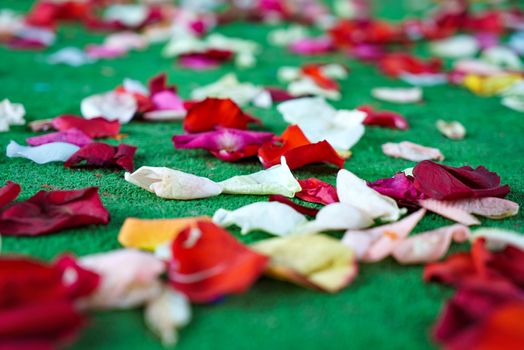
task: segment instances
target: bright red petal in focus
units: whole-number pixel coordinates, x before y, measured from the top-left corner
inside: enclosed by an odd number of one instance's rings
[[[124,144],[121,144],[117,147],[112,146],[104,143],[94,142],[83,147],[73,154],[64,164],[65,167],[73,167],[84,161],[89,165],[100,167],[120,167],[131,173],[134,168],[133,158],[136,151],[136,147]]]
[[[74,115],[63,115],[53,119],[52,124],[54,128],[60,131],[64,131],[70,129],[75,128],[79,129],[91,138],[97,138],[114,136],[118,134],[120,130],[120,123],[117,121],[107,121],[106,119],[99,117],[88,120]]]
[[[296,169],[309,164],[316,163],[326,163],[335,165],[340,168],[343,168],[344,161],[326,140],[312,144],[306,137],[298,125],[293,125],[288,127],[278,139],[279,143],[273,141],[267,142],[260,147],[258,154],[260,160],[264,167],[270,167],[280,163],[280,158],[284,156],[290,169]]]
[[[192,302],[203,303],[214,301],[225,295],[243,293],[254,283],[264,270],[268,262],[268,258],[249,249],[234,238],[229,232],[210,222],[200,222],[195,226],[189,227],[179,234],[173,242],[172,247],[172,253],[173,259],[170,265],[169,278],[173,287],[187,295]]]
[[[184,120],[184,129],[188,132],[194,133],[199,132],[210,131],[217,127],[233,128],[240,129],[246,129],[249,122],[257,122],[258,120],[244,113],[233,101],[229,99],[208,98],[203,101],[192,105],[187,114]]]

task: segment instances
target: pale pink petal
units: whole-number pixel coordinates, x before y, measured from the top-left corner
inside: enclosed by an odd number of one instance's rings
[[[121,48],[107,46],[99,45],[88,45],[85,50],[88,57],[93,59],[104,58],[114,58],[123,56],[128,52]]]
[[[366,230],[347,230],[343,238],[342,242],[353,250],[359,260],[367,262],[374,262],[382,260],[392,253],[395,248],[415,227],[425,214],[426,210],[422,209],[397,222],[380,226]]]
[[[483,197],[485,198],[468,199],[451,202],[453,206],[469,213],[493,219],[501,219],[516,215],[519,210],[519,205],[512,201],[495,197]]]
[[[432,199],[419,200],[419,205],[424,208],[444,217],[459,223],[467,226],[474,225],[479,225],[480,221],[469,213],[469,212],[461,208],[456,206],[453,201],[441,201]]]
[[[419,264],[437,261],[445,255],[451,244],[452,240],[456,242],[463,242],[469,239],[470,232],[467,226],[457,224],[440,228],[435,230],[424,232],[408,238],[400,242],[395,248],[392,254],[397,261],[402,264]]]
[[[87,256],[80,259],[80,265],[101,275],[103,281],[94,294],[87,300],[84,307],[101,309],[118,308],[129,308],[141,305],[146,302],[159,295],[163,289],[159,277],[165,270],[165,266],[163,262],[151,254],[131,249],[122,249],[114,251]]]
[[[399,143],[386,143],[382,145],[382,149],[385,154],[391,157],[396,158],[400,158],[408,160],[417,162],[425,160],[444,160],[444,156],[439,149],[422,146],[408,141],[404,141]]]

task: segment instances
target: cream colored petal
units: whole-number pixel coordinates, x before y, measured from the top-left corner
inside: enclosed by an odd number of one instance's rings
[[[394,103],[403,104],[414,103],[422,101],[422,89],[418,87],[410,88],[398,88],[382,87],[372,89],[371,93],[374,98],[384,101]]]
[[[449,249],[452,241],[459,242],[464,242],[469,238],[470,232],[468,227],[463,225],[453,225],[417,234],[402,241],[396,246],[392,254],[397,261],[402,264],[420,264],[437,261],[443,257]]]
[[[399,209],[394,199],[384,196],[367,186],[366,182],[344,168],[338,171],[336,184],[337,192],[340,202],[349,204],[359,209],[365,213],[370,217],[374,219],[380,219],[386,221],[396,221],[404,211]]]
[[[472,57],[479,51],[480,47],[476,38],[470,35],[461,34],[448,38],[431,42],[430,45],[430,49],[433,54],[440,57],[456,59],[463,58]]]
[[[456,121],[452,121],[448,122],[440,119],[436,122],[437,129],[445,136],[450,139],[456,140],[460,140],[464,138],[466,134],[466,130],[464,126],[460,122]]]
[[[24,125],[25,123],[24,117],[26,112],[24,106],[18,103],[12,103],[7,99],[5,99],[0,102],[0,132],[9,131],[9,126],[14,125]]]
[[[291,172],[283,157],[280,165],[276,165],[268,169],[264,170],[248,175],[236,176],[218,183],[223,189],[223,193],[232,194],[247,194],[262,195],[279,194],[288,197],[293,197],[295,193],[301,191],[300,185]]]
[[[218,184],[207,178],[201,177],[176,170],[163,167],[153,167],[143,166],[131,174],[125,172],[125,180],[148,191],[156,194],[157,196],[168,199],[173,199],[186,200],[211,197],[222,193],[222,187]]]
[[[221,98],[229,98],[239,105],[244,106],[251,102],[259,95],[263,92],[263,89],[250,83],[240,83],[234,73],[229,73],[221,78],[217,81],[211,84],[194,89],[191,94],[191,98],[194,100],[203,100],[208,97]]]
[[[110,91],[110,92],[94,95],[84,98],[81,103],[81,111],[84,118],[89,119],[98,117],[102,117],[110,121],[117,120],[123,124],[128,123],[136,113],[138,106],[136,101],[132,94]]]
[[[232,211],[221,209],[217,210],[212,218],[214,222],[224,227],[235,225],[240,226],[242,234],[246,234],[253,230],[259,230],[280,236],[285,236],[291,234],[296,230],[297,226],[305,224],[307,220],[304,216],[289,206],[278,202],[257,202],[242,207]]]
[[[483,227],[474,231],[471,237],[471,241],[481,238],[485,239],[488,249],[493,250],[499,250],[503,249],[508,245],[524,250],[524,234],[517,232],[498,228],[490,227]]]
[[[407,141],[404,141],[399,143],[393,143],[389,142],[382,145],[382,150],[384,154],[394,158],[400,158],[412,161],[419,162],[425,160],[436,160],[440,161],[444,160],[444,156],[439,149],[435,148],[427,147]]]
[[[173,289],[166,286],[158,296],[148,302],[145,308],[144,315],[146,324],[151,331],[161,339],[163,345],[167,347],[176,345],[178,338],[177,330],[189,324],[192,315],[190,305],[187,297]]]
[[[304,77],[292,82],[288,85],[287,89],[290,94],[294,96],[299,96],[310,95],[322,97],[332,100],[340,100],[341,96],[340,92],[338,90],[330,89],[325,89],[316,84],[310,77]]]
[[[357,268],[353,252],[338,240],[327,236],[314,234],[316,235],[297,235],[260,241],[251,246],[255,251],[269,256],[270,260],[267,273],[275,278],[290,281],[296,284],[332,293],[339,291],[349,284],[357,274]]]

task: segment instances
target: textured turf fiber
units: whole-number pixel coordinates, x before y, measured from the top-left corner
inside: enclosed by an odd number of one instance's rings
[[[194,320],[182,333],[178,349],[357,349],[425,349],[432,346],[429,337],[431,327],[443,303],[452,294],[452,290],[435,284],[425,285],[421,280],[422,267],[402,267],[390,259],[380,263],[360,266],[360,274],[353,284],[335,296],[302,289],[293,285],[263,278],[246,294],[227,298],[220,304],[194,307]],[[262,25],[235,23],[219,29],[223,34],[257,40],[266,46],[256,68],[237,72],[240,80],[275,86],[278,66],[330,61],[348,64],[352,73],[342,84],[343,99],[334,105],[340,108],[353,108],[364,103],[405,114],[411,125],[410,130],[404,132],[369,127],[364,137],[353,149],[354,155],[345,166],[363,179],[372,180],[393,175],[397,171],[413,166],[412,162],[388,158],[382,154],[380,144],[407,140],[441,149],[448,165],[483,165],[499,173],[512,190],[508,198],[523,204],[524,122],[523,115],[500,106],[499,98],[480,98],[458,87],[448,86],[425,88],[425,102],[416,105],[398,106],[373,100],[370,96],[371,87],[402,85],[383,76],[373,67],[350,60],[341,55],[307,58],[289,54],[282,49],[267,46],[266,36],[270,28]],[[193,88],[213,82],[227,72],[236,70],[231,64],[205,72],[188,71],[160,56],[161,46],[154,46],[143,52],[133,52],[124,58],[74,68],[45,64],[45,57],[59,48],[103,41],[103,35],[90,33],[75,24],[60,27],[57,44],[43,53],[15,52],[0,48],[0,99],[5,97],[25,105],[28,120],[50,118],[63,113],[79,113],[79,101],[87,95],[112,89],[126,77],[145,81],[157,73],[167,72],[171,83],[177,84],[183,97],[187,97]],[[42,189],[73,189],[98,185],[104,203],[112,215],[110,225],[69,230],[48,236],[29,238],[3,237],[3,252],[17,252],[50,260],[66,250],[79,256],[119,248],[116,237],[125,217],[155,218],[211,215],[219,208],[231,209],[266,198],[251,196],[223,196],[187,202],[163,200],[124,181],[123,172],[100,169],[65,169],[61,163],[38,165],[24,159],[8,159],[2,149],[0,156],[0,181],[13,180],[23,185],[22,200]],[[218,180],[259,170],[262,166],[255,160],[231,164],[222,162],[199,150],[173,150],[170,136],[182,132],[181,124],[133,122],[122,129],[129,136],[122,141],[137,146],[136,166],[167,166]],[[162,349],[160,343],[144,326],[141,310],[96,313],[74,349]],[[462,121],[469,134],[463,142],[444,139],[434,127],[438,118]],[[264,121],[262,129],[280,133],[286,126],[276,109],[247,109]],[[314,176],[331,183],[335,181],[336,169],[325,166],[309,166],[294,173],[300,178]],[[13,127],[11,132],[0,134],[0,144],[3,150],[11,138],[22,144],[26,137],[35,135],[23,127]],[[524,215],[520,215],[503,221],[483,220],[484,225],[523,231]],[[417,228],[417,232],[449,224],[446,220],[430,213]],[[0,6],[26,11],[31,1],[2,0]],[[241,237],[238,230],[231,231],[245,243],[267,237],[261,233]],[[382,7],[380,13],[398,16],[399,6]],[[453,251],[467,249],[467,244],[453,247]],[[401,1],[383,1],[390,5]]]

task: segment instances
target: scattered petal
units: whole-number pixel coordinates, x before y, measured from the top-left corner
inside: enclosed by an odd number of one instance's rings
[[[452,241],[461,243],[468,240],[470,232],[468,226],[458,225],[452,225],[450,226],[442,227],[435,230],[419,233],[403,240],[396,246],[392,254],[397,261],[402,264],[419,264],[437,261],[443,257],[448,251]]]
[[[222,186],[209,179],[186,173],[176,170],[163,167],[153,167],[143,166],[131,174],[126,172],[125,175],[125,180],[148,191],[154,193],[161,198],[185,200],[212,197],[222,193]]]
[[[12,103],[7,99],[5,99],[0,102],[0,132],[9,131],[9,127],[13,125],[24,125],[25,123],[24,117],[26,112],[24,106],[18,103]]]
[[[302,189],[301,191],[296,193],[295,196],[300,199],[313,203],[317,203],[326,205],[329,204],[334,203],[339,201],[337,193],[335,187],[332,185],[315,178],[311,178],[303,180],[298,180],[299,183]]]
[[[38,146],[50,143],[56,142],[60,142],[72,144],[77,146],[82,147],[93,142],[93,140],[83,132],[81,130],[74,128],[64,131],[56,132],[38,136],[31,137],[26,139],[27,143],[32,146]]]
[[[271,202],[279,202],[284,204],[292,208],[296,211],[302,214],[314,217],[318,214],[319,210],[315,208],[309,207],[302,205],[299,204],[286,197],[279,195],[270,195],[268,200]]]
[[[424,195],[416,189],[413,183],[413,177],[400,172],[396,174],[391,178],[380,179],[374,182],[368,183],[368,186],[381,194],[395,199],[400,206],[411,207],[418,207],[418,201],[424,198]]]
[[[72,167],[77,166],[84,161],[86,165],[100,167],[119,167],[127,171],[132,172],[134,167],[134,163],[133,159],[136,151],[136,147],[124,144],[120,144],[116,147],[100,142],[93,142],[81,148],[68,159],[64,164],[65,167]]]
[[[433,41],[430,45],[430,49],[433,54],[445,58],[457,59],[471,57],[477,54],[480,48],[478,42],[476,38],[470,35],[461,34],[448,38],[436,41]]]
[[[243,245],[225,230],[210,222],[199,222],[195,225],[187,228],[179,234],[173,242],[171,247],[173,259],[170,263],[168,276],[171,284],[174,288],[183,293],[194,303],[206,303],[215,301],[227,294],[237,294],[245,292],[258,278],[265,268],[268,260],[265,256],[255,252]]]
[[[437,129],[445,136],[450,139],[456,140],[460,140],[464,138],[466,134],[466,130],[460,122],[456,121],[447,122],[439,119],[436,123]]]
[[[389,142],[382,145],[382,151],[387,155],[394,158],[400,158],[412,161],[419,162],[425,160],[437,160],[441,161],[445,159],[439,149],[427,147],[407,141],[404,141],[399,143],[393,143]]]
[[[424,217],[426,211],[422,209],[397,222],[372,228],[367,230],[362,230],[356,231],[351,229],[345,232],[342,242],[354,251],[357,259],[367,262],[376,262],[390,256],[416,226],[420,220]]]
[[[422,89],[417,87],[411,88],[397,88],[381,87],[379,88],[373,88],[371,92],[372,96],[377,99],[387,102],[402,104],[416,103],[422,101]]]
[[[330,293],[338,292],[349,284],[357,276],[357,266],[353,252],[334,238],[322,235],[297,235],[260,241],[251,246],[255,250],[270,257],[269,265],[267,269],[267,274],[276,278],[289,281],[302,286]]]
[[[35,147],[23,146],[20,145],[14,141],[12,141],[7,145],[6,154],[9,158],[18,157],[29,159],[38,164],[43,164],[51,162],[64,162],[80,149],[80,147],[69,143],[59,142],[54,142]]]
[[[524,251],[524,236],[520,233],[516,232],[493,227],[483,227],[474,231],[471,237],[471,241],[475,241],[477,239],[484,239],[487,249],[494,251],[498,251],[504,249],[507,245],[512,246]]]
[[[88,136],[92,138],[110,137],[117,135],[120,131],[120,122],[116,120],[114,121],[109,121],[103,118],[94,118],[87,120],[78,116],[68,115],[65,115],[54,118],[52,121],[52,127],[60,131],[66,131],[72,129],[77,129],[83,132]]]
[[[0,187],[0,209],[4,208],[6,206],[12,202],[17,198],[21,191],[21,187],[20,185],[16,183],[11,181],[7,181],[5,185],[2,187]]]
[[[183,230],[187,227],[199,221],[211,220],[212,219],[204,216],[193,217],[170,219],[152,219],[126,218],[121,228],[118,237],[118,242],[127,248],[134,248],[154,251],[158,246],[170,242]]]
[[[129,123],[134,116],[138,108],[137,103],[133,95],[127,93],[110,91],[110,92],[94,95],[84,98],[81,103],[81,111],[84,118],[91,119],[101,117],[109,121],[118,121],[123,124]]]
[[[395,112],[389,111],[377,111],[373,109],[373,107],[365,105],[358,108],[358,110],[365,112],[367,115],[363,123],[364,125],[373,126],[378,126],[401,130],[405,130],[409,128],[409,125],[406,119],[401,115]]]
[[[333,203],[321,208],[314,220],[296,228],[296,234],[303,234],[318,233],[336,230],[361,229],[373,225],[373,218],[359,209],[347,203]]]
[[[210,97],[224,99],[230,99],[240,106],[244,106],[253,101],[263,92],[263,89],[250,83],[240,83],[234,73],[231,73],[224,76],[217,81],[209,85],[200,87],[192,91],[190,99],[199,101]]]
[[[455,207],[452,201],[442,201],[431,199],[425,199],[419,201],[420,206],[437,214],[466,226],[475,225],[479,225],[481,222],[467,211],[459,207]]]
[[[278,202],[256,202],[231,211],[222,208],[217,210],[213,217],[213,221],[217,224],[226,228],[233,225],[238,225],[241,229],[241,234],[244,235],[254,230],[260,230],[272,234],[280,236],[286,236],[292,234],[295,230],[297,226],[305,224],[307,220],[304,216],[289,206]]]
[[[140,306],[152,299],[159,296],[162,291],[162,286],[160,282],[160,276],[165,270],[165,266],[163,262],[155,257],[151,254],[131,249],[122,249],[104,253],[100,253],[83,257],[80,260],[80,266],[84,267],[97,273],[102,277],[101,284],[94,294],[88,299],[84,301],[85,307],[99,309],[126,309]]]

